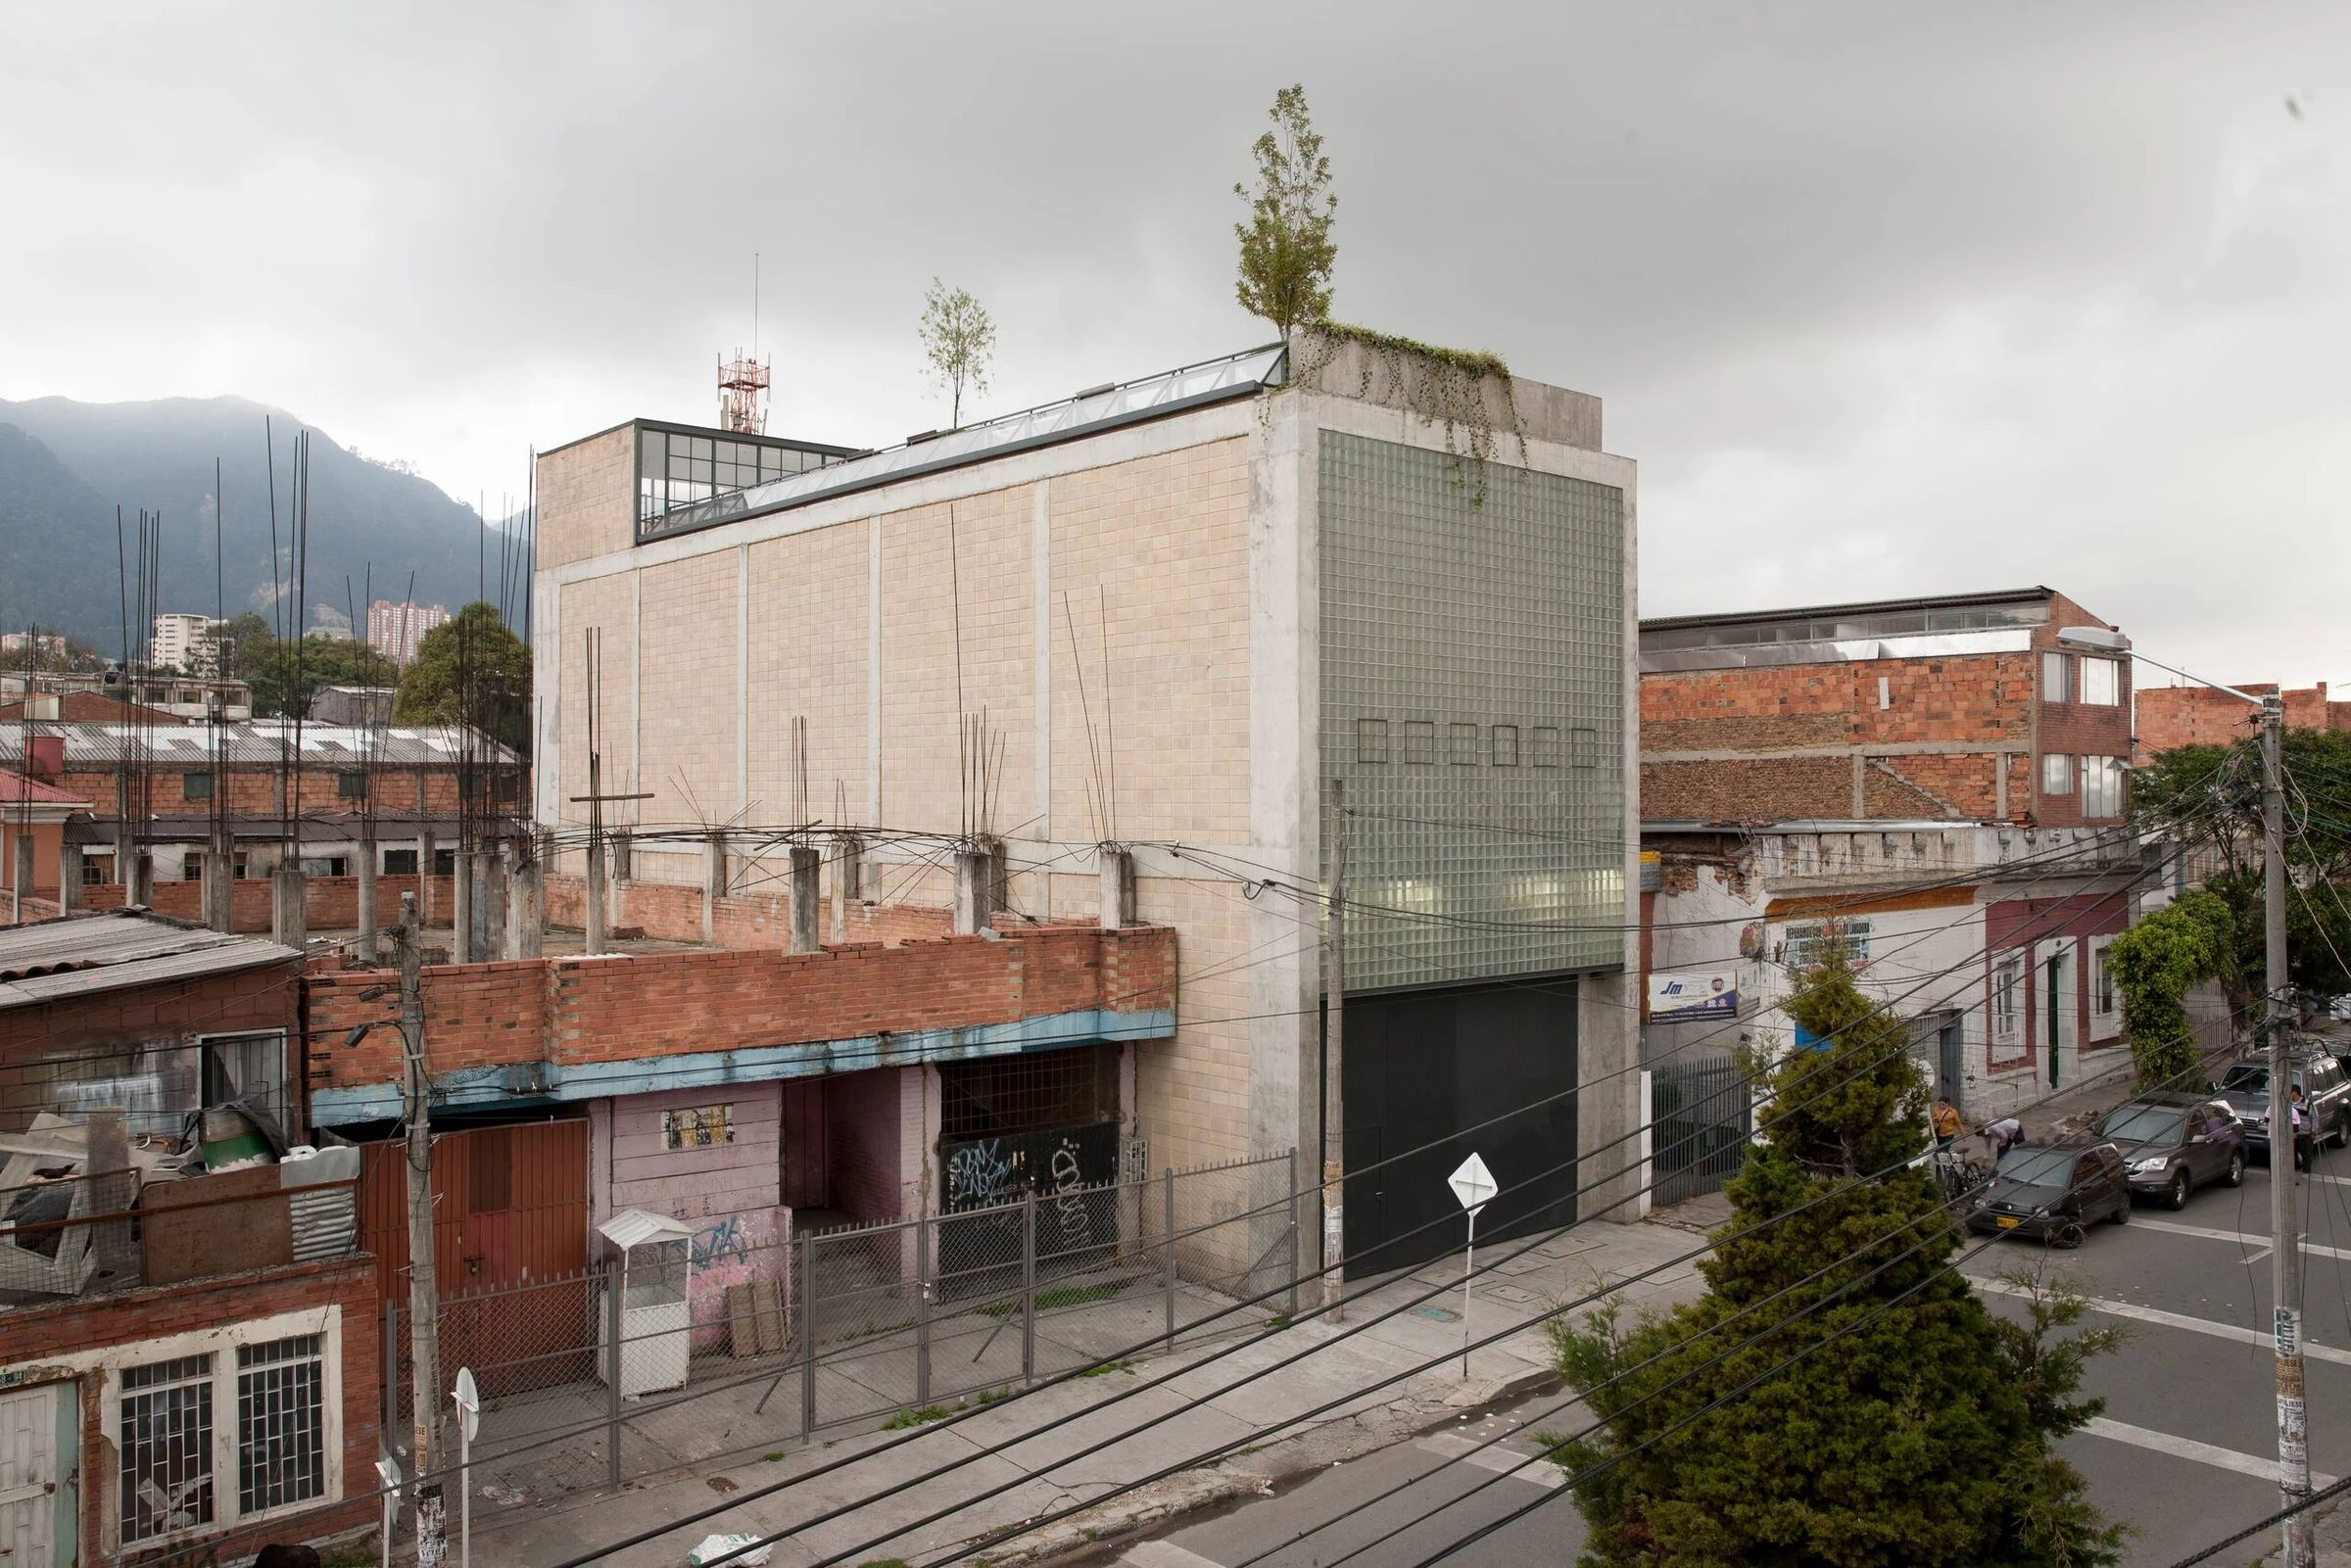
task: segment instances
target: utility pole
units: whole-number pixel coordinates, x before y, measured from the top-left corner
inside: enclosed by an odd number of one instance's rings
[[[1345,917],[1346,821],[1342,781],[1330,780],[1332,813],[1329,894],[1323,971],[1324,1036],[1321,1122],[1322,1164],[1322,1303],[1329,1322],[1343,1317],[1344,1103],[1342,1070]]]
[[[440,1372],[428,1086],[424,1059],[421,964],[414,894],[403,894],[401,923],[394,931],[399,970],[400,1030],[403,1041],[408,1251],[410,1262],[409,1319],[411,1342],[413,1419],[412,1474],[416,1479],[417,1568],[439,1568],[447,1553],[444,1504],[438,1473],[440,1455]]]
[[[2280,1506],[2291,1510],[2282,1527],[2283,1568],[2315,1568],[2315,1540],[2306,1506],[2311,1495],[2302,1335],[2302,1290],[2300,1259],[2298,1149],[2291,1093],[2293,1063],[2288,1026],[2292,991],[2287,966],[2280,691],[2262,697],[2262,758],[2265,863],[2265,1022],[2269,1032],[2270,1138],[2273,1299]]]

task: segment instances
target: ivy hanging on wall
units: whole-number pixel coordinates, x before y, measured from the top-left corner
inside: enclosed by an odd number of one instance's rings
[[[1400,407],[1442,428],[1446,451],[1456,461],[1456,482],[1472,487],[1472,504],[1482,506],[1486,493],[1486,468],[1503,434],[1515,439],[1520,466],[1527,463],[1527,440],[1507,362],[1497,354],[1444,348],[1352,324],[1319,319],[1301,329],[1293,348],[1292,385],[1321,386],[1323,374],[1350,343],[1359,349],[1359,370],[1353,394],[1359,399]]]

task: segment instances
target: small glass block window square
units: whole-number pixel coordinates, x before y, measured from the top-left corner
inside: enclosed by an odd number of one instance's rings
[[[1359,718],[1356,722],[1356,759],[1359,764],[1383,765],[1389,761],[1388,722],[1381,719]]]
[[[1456,723],[1449,726],[1449,750],[1451,763],[1456,766],[1475,767],[1480,763],[1481,727],[1475,724]]]
[[[1519,761],[1519,729],[1513,725],[1496,725],[1492,731],[1492,765],[1498,768],[1516,767]]]
[[[1531,765],[1538,768],[1557,768],[1562,765],[1561,734],[1558,727],[1533,727],[1530,733]]]
[[[1403,762],[1408,765],[1433,765],[1435,760],[1435,724],[1431,721],[1405,721],[1403,728]]]

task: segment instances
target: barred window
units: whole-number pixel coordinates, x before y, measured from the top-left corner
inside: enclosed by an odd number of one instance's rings
[[[367,774],[362,771],[344,771],[337,774],[337,794],[340,799],[365,799],[367,794]]]
[[[318,1498],[325,1492],[323,1336],[312,1334],[238,1348],[239,1512],[247,1514]]]
[[[212,1466],[214,1437],[212,1356],[196,1354],[123,1369],[120,1431],[120,1540],[125,1545],[213,1522],[215,1516]]]

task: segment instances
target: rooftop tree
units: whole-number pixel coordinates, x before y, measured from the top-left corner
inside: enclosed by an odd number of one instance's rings
[[[967,388],[976,394],[987,392],[994,342],[993,318],[975,297],[960,288],[950,290],[935,276],[927,296],[918,333],[930,369],[939,389],[951,397],[950,428],[961,428],[960,403]]]
[[[1296,325],[1324,318],[1329,312],[1336,246],[1330,235],[1336,208],[1328,161],[1312,123],[1302,84],[1278,90],[1271,114],[1272,124],[1252,146],[1258,175],[1255,192],[1236,182],[1234,194],[1251,203],[1249,219],[1234,226],[1239,245],[1237,297],[1244,309],[1271,322],[1285,339]]]

